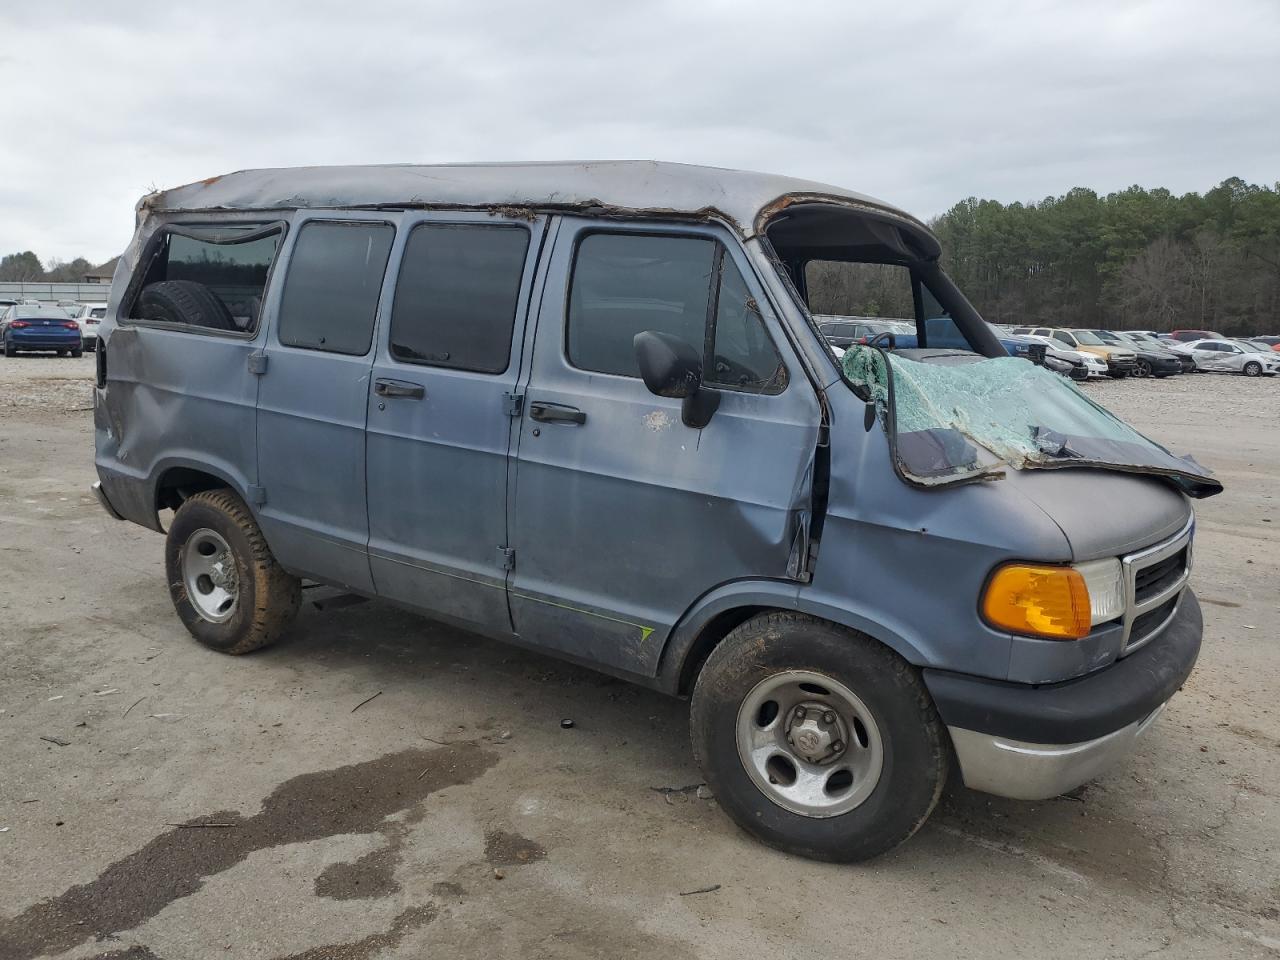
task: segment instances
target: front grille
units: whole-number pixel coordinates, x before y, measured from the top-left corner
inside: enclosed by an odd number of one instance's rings
[[[1123,629],[1121,656],[1131,653],[1156,637],[1173,617],[1190,574],[1192,555],[1193,520],[1178,534],[1164,542],[1121,558],[1125,581],[1126,607],[1122,623]]]
[[[1184,548],[1174,555],[1135,571],[1135,600],[1139,603],[1160,593],[1181,577],[1185,569],[1187,549]]]
[[[1174,613],[1181,597],[1180,593],[1134,619],[1131,629],[1130,649],[1140,646],[1153,636]]]

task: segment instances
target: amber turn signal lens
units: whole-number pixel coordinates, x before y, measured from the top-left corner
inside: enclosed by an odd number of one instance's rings
[[[1069,567],[1012,564],[998,569],[988,584],[982,604],[983,615],[991,625],[1016,633],[1058,639],[1077,639],[1087,635],[1091,627],[1091,611],[1088,591],[1083,575]]]

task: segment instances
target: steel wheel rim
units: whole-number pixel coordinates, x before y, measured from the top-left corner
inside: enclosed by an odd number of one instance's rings
[[[235,558],[227,541],[216,531],[202,527],[193,533],[183,546],[181,558],[182,576],[188,599],[195,610],[205,620],[212,623],[224,623],[235,614],[238,605],[239,581]]]
[[[740,760],[753,783],[774,803],[790,812],[813,818],[827,818],[845,814],[865,802],[878,785],[883,767],[884,748],[881,735],[870,709],[847,686],[825,675],[809,671],[783,671],[761,681],[747,694],[738,711],[735,739]],[[834,743],[844,746],[831,757]],[[827,722],[824,714],[834,715],[834,722]],[[801,720],[798,709],[806,710]]]

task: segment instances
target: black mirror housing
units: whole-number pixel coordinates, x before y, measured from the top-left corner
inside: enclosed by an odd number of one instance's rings
[[[648,390],[657,396],[682,399],[682,423],[697,430],[706,426],[719,405],[720,392],[702,387],[702,357],[693,346],[673,335],[656,331],[645,331],[635,335],[633,342],[637,363],[642,378]]]
[[[700,354],[690,344],[670,334],[646,330],[634,336],[633,343],[640,374],[648,390],[658,396],[683,399],[694,395],[700,387],[702,378],[702,363]]]

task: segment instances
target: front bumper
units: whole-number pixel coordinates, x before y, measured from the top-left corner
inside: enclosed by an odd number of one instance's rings
[[[1128,358],[1124,359],[1107,359],[1108,372],[1118,372],[1133,373],[1137,368],[1137,362],[1136,358]]]
[[[960,728],[949,728],[965,784],[968,788],[1020,800],[1039,800],[1058,796],[1102,774],[1130,751],[1137,738],[1149,727],[1166,705],[1162,704],[1147,716],[1107,735],[1079,743],[1062,745],[1033,743],[992,736]]]
[[[1176,615],[1153,641],[1105,668],[1063,683],[1033,685],[1004,682],[927,669],[923,671],[924,680],[950,733],[965,784],[971,788],[1017,799],[1043,799],[1061,794],[1099,775],[1123,756],[1188,677],[1199,653],[1203,624],[1199,605],[1189,587],[1183,591]]]

